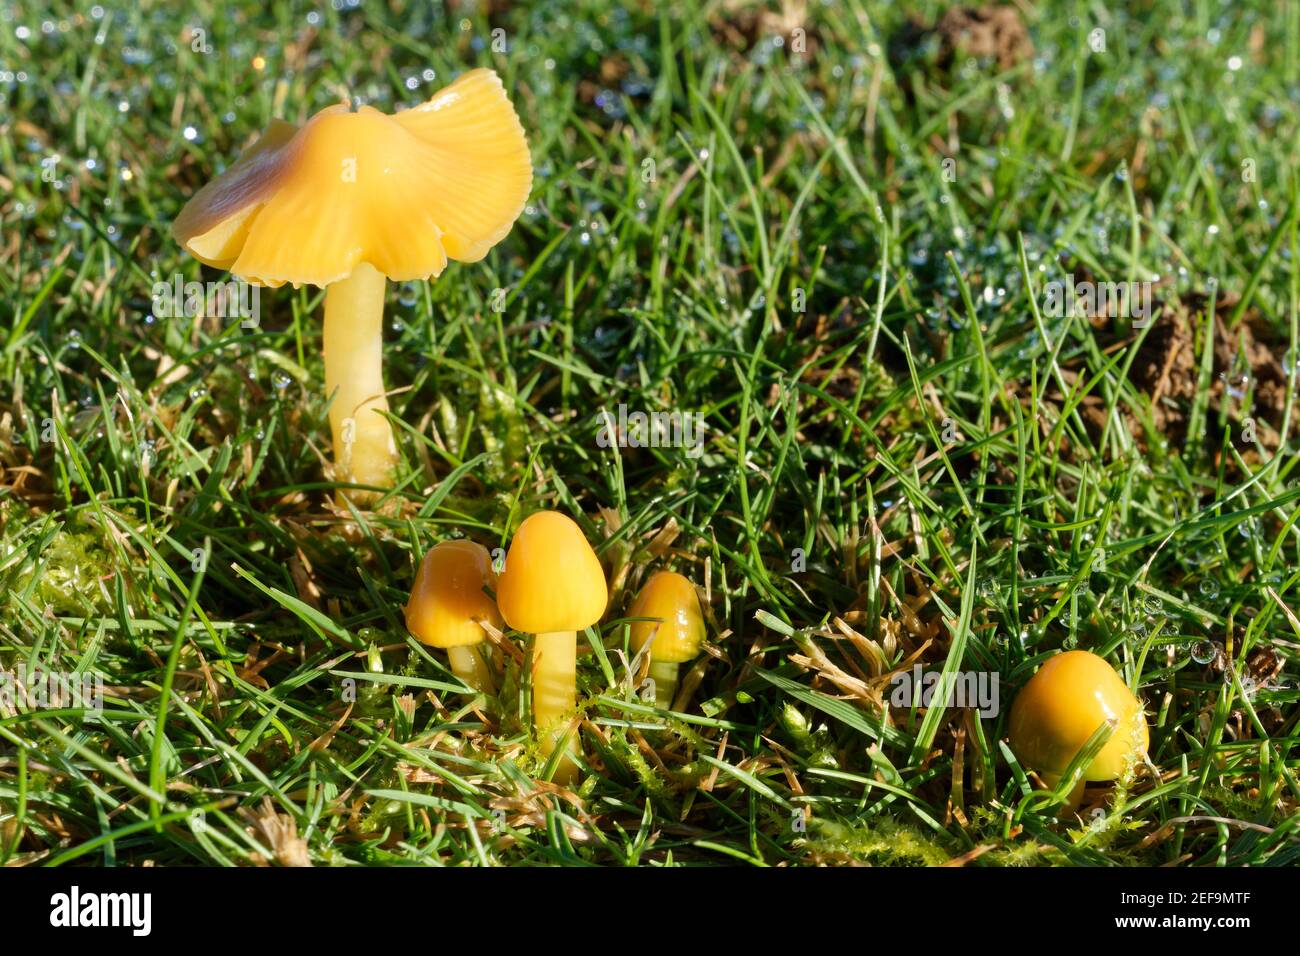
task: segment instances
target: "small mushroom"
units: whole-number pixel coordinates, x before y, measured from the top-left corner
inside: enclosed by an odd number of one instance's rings
[[[1150,740],[1142,705],[1107,661],[1088,651],[1076,650],[1059,654],[1047,660],[1019,692],[1012,707],[1009,723],[1010,744],[1018,759],[1036,771],[1049,786],[1056,787],[1071,762],[1098,729],[1108,723],[1114,731],[1083,774],[1068,798],[1070,808],[1077,807],[1086,782],[1115,780],[1145,754]]]
[[[495,683],[491,670],[478,647],[485,639],[484,622],[500,630],[503,620],[495,603],[484,589],[495,587],[496,579],[489,554],[483,546],[468,540],[443,541],[426,553],[420,564],[405,611],[406,625],[413,635],[424,644],[446,649],[452,672],[472,689],[491,693]]]
[[[654,619],[633,621],[630,626],[630,640],[633,651],[640,653],[648,643],[651,663],[649,673],[654,686],[656,705],[664,709],[672,708],[678,682],[680,665],[693,659],[699,654],[706,632],[698,596],[693,583],[677,572],[661,571],[651,576],[643,586],[629,610],[629,617]]]
[[[561,513],[541,510],[523,521],[513,538],[498,580],[497,599],[504,621],[515,631],[535,634],[532,659],[533,717],[544,755],[550,756],[568,734],[566,724],[572,718],[576,702],[576,631],[596,624],[603,615],[608,601],[606,579],[599,560],[576,523]],[[576,765],[566,756],[560,760],[555,773],[555,782],[568,783],[576,776]],[[576,752],[576,739],[570,739],[569,751]]]
[[[194,257],[257,286],[312,284],[326,289],[324,329],[325,387],[331,398],[330,417],[337,481],[389,489],[397,458],[382,375],[383,312],[386,281],[423,280],[440,275],[449,260],[477,262],[510,230],[531,190],[532,172],[524,131],[497,75],[488,69],[470,71],[422,105],[390,116],[364,105],[355,113],[340,104],[322,109],[300,128],[278,120],[224,172],[194,194],[171,227],[174,237]]]

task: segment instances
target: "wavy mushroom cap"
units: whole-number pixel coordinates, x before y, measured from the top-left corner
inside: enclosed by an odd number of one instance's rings
[[[630,624],[630,638],[633,651],[639,652],[651,641],[651,659],[656,662],[681,663],[694,659],[698,655],[704,639],[705,629],[700,603],[694,585],[682,575],[674,572],[660,571],[651,576],[642,588],[629,611],[628,617],[654,618],[659,620],[635,621]]]
[[[600,562],[577,524],[565,515],[552,511],[542,511],[529,516],[519,527],[507,553],[504,568],[499,577],[497,594],[500,610],[507,624],[515,630],[528,633],[579,630],[594,624],[603,616],[608,599],[606,580]]]
[[[1083,775],[1086,781],[1114,780],[1123,774],[1126,764],[1145,753],[1150,739],[1142,705],[1107,661],[1087,651],[1069,651],[1049,658],[1018,694],[1010,714],[1009,735],[1012,749],[1020,760],[1041,773],[1060,775],[1103,722],[1113,724],[1114,732]]]
[[[419,568],[405,612],[407,627],[422,643],[441,648],[476,644],[485,639],[485,632],[479,622],[487,622],[499,629],[502,623],[501,615],[491,597],[484,592],[484,587],[495,587],[495,577],[488,552],[479,544],[465,539],[441,542],[426,553]]]
[[[479,68],[464,75],[420,106],[390,116],[365,105],[355,113],[340,105],[324,108],[300,128],[278,120],[232,166],[193,195],[172,226],[173,236],[193,256],[257,285],[327,285],[348,276],[357,265],[365,261],[392,280],[405,281],[440,275],[449,259],[476,261],[509,232],[531,189],[532,171],[525,133],[496,73]]]

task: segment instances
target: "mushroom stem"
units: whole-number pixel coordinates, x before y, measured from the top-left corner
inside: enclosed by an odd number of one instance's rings
[[[662,709],[671,709],[675,698],[679,680],[679,664],[670,662],[658,662],[652,661],[649,670],[649,676],[654,682],[656,705]]]
[[[542,752],[549,758],[565,734],[567,722],[574,712],[576,700],[576,666],[577,648],[576,631],[538,632],[535,637],[533,656],[533,721],[539,735]],[[554,782],[567,783],[576,777],[577,766],[566,756],[560,760],[553,778]],[[571,753],[576,751],[576,739],[570,739],[567,750]]]
[[[1070,811],[1077,810],[1081,803],[1085,792],[1086,781],[1082,776],[1072,788],[1063,804],[1063,808]],[[1041,777],[1049,789],[1055,789],[1062,780],[1062,774],[1042,773]]]
[[[474,690],[489,693],[493,692],[495,682],[492,674],[483,656],[479,651],[479,645],[459,645],[447,648],[450,667],[455,675]]]
[[[389,488],[397,456],[390,423],[381,413],[389,410],[382,375],[382,358],[385,276],[367,263],[359,263],[348,277],[329,285],[326,292],[324,334],[325,386],[332,399],[329,412],[336,468],[336,481]]]

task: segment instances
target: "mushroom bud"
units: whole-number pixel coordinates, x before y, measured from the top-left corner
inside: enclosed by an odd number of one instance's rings
[[[660,571],[651,576],[643,586],[629,610],[629,617],[655,619],[632,621],[630,629],[631,648],[639,654],[648,643],[650,647],[650,676],[654,683],[656,705],[664,709],[671,708],[676,692],[680,665],[695,658],[699,653],[704,639],[705,629],[700,603],[694,585],[682,575],[674,572]]]
[[[452,540],[439,543],[426,553],[419,567],[405,611],[406,626],[422,643],[447,650],[451,668],[458,678],[475,690],[491,692],[495,683],[491,671],[477,646],[485,640],[483,621],[500,630],[502,619],[495,603],[483,588],[494,588],[496,581],[489,554],[483,546],[468,540]]]
[[[502,617],[513,630],[535,634],[532,664],[533,718],[543,751],[548,757],[568,734],[565,726],[572,716],[576,706],[576,631],[597,623],[604,613],[608,599],[605,575],[598,559],[576,522],[555,511],[540,511],[524,520],[513,538],[498,580],[497,597]],[[568,783],[576,776],[576,766],[567,756],[561,759],[554,776],[557,782]],[[576,740],[570,740],[569,749],[576,752]]]
[[[472,70],[420,106],[390,116],[364,105],[355,113],[340,104],[322,109],[300,128],[278,120],[228,168],[191,197],[172,226],[173,236],[192,256],[257,286],[312,284],[326,289],[324,329],[325,385],[328,395],[337,481],[388,489],[397,458],[382,375],[382,333],[386,281],[422,280],[440,275],[449,260],[477,262],[510,231],[531,189],[532,171],[524,131],[497,75],[488,69]]]
[[[1037,772],[1049,786],[1057,786],[1071,762],[1098,729],[1109,723],[1114,732],[1086,769],[1069,796],[1068,806],[1077,807],[1086,781],[1107,781],[1119,778],[1146,752],[1150,740],[1142,705],[1108,662],[1091,652],[1078,650],[1059,654],[1046,661],[1017,695],[1010,714],[1009,733],[1011,748],[1019,759]]]

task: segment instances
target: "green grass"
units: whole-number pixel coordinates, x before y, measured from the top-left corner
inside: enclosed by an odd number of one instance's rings
[[[1034,57],[1014,65],[885,56],[908,11],[933,23],[938,4],[810,3],[805,56],[767,20],[748,46],[743,15],[716,1],[657,16],[650,5],[522,4],[496,14],[396,0],[346,9],[271,0],[174,10],[170,3],[0,3],[0,373],[0,665],[103,675],[104,711],[36,710],[0,716],[0,864],[164,864],[738,864],[880,863],[1285,865],[1300,862],[1299,506],[1295,403],[1300,244],[1295,215],[1300,23],[1294,4],[1147,1],[1132,18],[1085,3],[1033,4]],[[221,278],[181,253],[167,229],[183,202],[275,116],[295,121],[351,95],[386,109],[413,104],[475,64],[497,68],[517,104],[534,153],[535,190],[516,229],[482,264],[454,265],[436,282],[392,289],[385,369],[404,458],[399,487],[374,511],[340,510],[328,480],[318,289],[264,290],[260,329],[218,320],[150,320],[150,287],[158,277]],[[495,548],[537,507],[560,508],[580,520],[616,582],[609,611],[579,668],[588,772],[576,794],[549,785],[528,730],[526,643],[515,634],[500,697],[462,696],[443,659],[406,635],[401,612],[419,555],[445,536],[466,535]],[[1044,658],[1066,646],[1103,653],[1148,705],[1152,763],[1118,788],[1093,788],[1080,818],[1032,787],[1003,741],[1012,696]],[[629,680],[622,615],[647,572],[676,568],[707,588],[710,651],[690,674],[692,706],[669,716],[641,702]],[[888,709],[889,675],[914,663],[1001,675],[1001,713]],[[1043,315],[1043,285],[1071,273],[1114,281],[1159,279],[1151,326]],[[597,408],[703,413],[706,450],[599,448]],[[1215,312],[1224,327],[1256,329],[1288,373],[1281,401],[1259,406],[1255,374],[1233,402],[1242,359],[1221,368],[1205,336]],[[1139,372],[1182,314],[1197,358],[1177,407],[1187,434],[1169,438]],[[1281,672],[1253,684],[1260,654],[1274,654]],[[187,27],[203,27],[211,53],[194,52]],[[1252,414],[1269,439],[1240,440]]]

